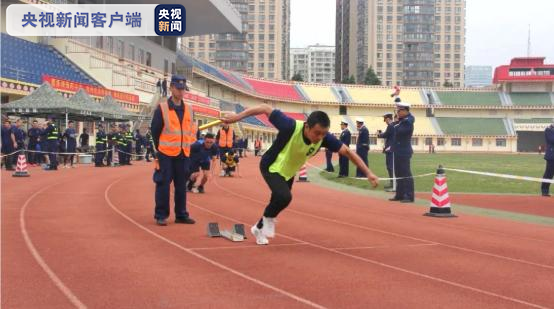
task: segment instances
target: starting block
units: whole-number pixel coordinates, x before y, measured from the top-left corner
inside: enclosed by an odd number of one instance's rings
[[[246,238],[245,232],[243,224],[234,224],[232,230],[220,230],[218,222],[209,222],[207,228],[207,233],[209,237],[223,237],[234,242],[244,241]]]

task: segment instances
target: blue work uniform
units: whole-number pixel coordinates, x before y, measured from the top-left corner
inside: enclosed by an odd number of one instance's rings
[[[96,133],[95,148],[95,167],[99,167],[103,166],[103,161],[106,154],[107,144],[107,137],[106,133],[102,130],[100,130]]]
[[[28,143],[28,150],[33,151],[28,153],[29,163],[32,164],[37,164],[38,162],[37,158],[40,156],[35,152],[33,152],[37,150],[37,145],[39,142],[41,131],[39,128],[30,128],[28,131],[29,142]]]
[[[368,129],[364,126],[362,126],[358,131],[358,137],[356,145],[356,151],[357,155],[361,158],[365,165],[368,166],[368,162],[369,140],[369,133]],[[366,176],[361,169],[357,168],[356,171],[356,177],[366,177]]]
[[[45,134],[47,143],[47,151],[49,152],[48,156],[49,156],[50,163],[49,170],[57,170],[58,163],[57,159],[57,155],[59,151],[59,140],[60,134],[56,125],[52,123],[50,123],[45,130]]]
[[[394,142],[392,148],[394,155],[394,168],[395,176],[402,179],[397,179],[397,185],[395,199],[402,200],[408,200],[413,201],[415,197],[414,194],[414,181],[412,177],[410,162],[413,152],[411,141],[414,129],[415,119],[412,114],[408,114],[405,118],[400,119],[394,126]]]
[[[394,155],[392,149],[394,138],[394,128],[395,122],[391,122],[391,123],[387,125],[385,132],[378,134],[378,138],[384,138],[385,140],[384,150],[386,161],[386,167],[389,177],[389,178],[393,178],[394,174],[393,166],[394,166],[393,159],[394,161]],[[392,179],[389,184],[392,186]]]
[[[349,173],[349,161],[348,157],[339,154],[339,177],[348,177]],[[345,128],[341,133],[340,137],[340,141],[349,148],[351,141],[351,134],[348,128]]]

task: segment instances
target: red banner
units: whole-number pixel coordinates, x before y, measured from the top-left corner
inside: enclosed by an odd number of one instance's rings
[[[209,105],[210,103],[210,99],[206,97],[189,93],[185,93],[184,95],[184,99],[186,99],[199,103]]]
[[[213,109],[195,105],[193,105],[193,110],[196,114],[197,113],[213,117],[214,118],[219,118],[219,111]]]
[[[139,97],[136,95],[118,91],[112,90],[105,88],[71,81],[47,75],[43,75],[42,79],[50,84],[54,89],[64,91],[72,92],[76,92],[81,88],[85,90],[89,95],[99,97],[104,97],[108,95],[112,96],[115,100],[120,101],[137,104],[139,103]]]

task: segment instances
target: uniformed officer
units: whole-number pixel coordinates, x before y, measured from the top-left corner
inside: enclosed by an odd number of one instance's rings
[[[223,124],[221,128],[218,132],[216,136],[216,144],[218,147],[220,152],[220,156],[221,164],[223,164],[226,159],[226,153],[232,151],[234,144],[235,136],[234,129],[230,128],[228,124]],[[225,173],[222,169],[220,176],[224,176]]]
[[[77,135],[76,131],[74,127],[74,123],[73,121],[69,121],[68,123],[68,127],[65,131],[63,135],[66,145],[65,150],[67,153],[64,158],[64,168],[74,167],[73,163],[77,145]],[[69,161],[70,165],[68,167],[67,164]]]
[[[392,150],[394,154],[394,169],[395,177],[399,178],[397,181],[396,195],[388,200],[395,201],[399,201],[403,203],[410,203],[414,202],[414,182],[411,171],[410,163],[413,152],[411,141],[414,129],[415,118],[410,112],[410,104],[403,102],[398,102],[397,107],[398,123],[394,124],[394,133]]]
[[[338,177],[340,178],[344,177],[348,177],[349,173],[349,161],[348,157],[339,154],[339,173]],[[341,127],[342,131],[340,137],[340,141],[349,148],[351,141],[351,134],[348,128],[348,124],[345,120],[341,121]]]
[[[387,125],[385,132],[382,132],[380,129],[378,132],[378,137],[385,139],[384,147],[383,152],[385,153],[386,163],[386,168],[388,172],[389,178],[390,178],[394,178],[393,161],[394,156],[392,150],[392,146],[394,134],[394,130],[393,113],[387,113],[383,115],[384,121]],[[394,187],[392,179],[391,179],[389,185],[390,186],[385,186],[385,190],[390,189]]]
[[[40,136],[41,132],[37,120],[33,120],[32,125],[32,127],[28,130],[28,134],[29,140],[27,149],[30,150],[29,155],[28,153],[30,167],[31,166],[35,166],[39,161],[38,159],[40,155],[33,151],[36,151]]]
[[[96,134],[95,149],[96,149],[95,158],[95,167],[102,167],[104,166],[103,161],[106,154],[107,140],[107,136],[104,130],[103,124],[99,124],[98,126],[98,130]]]
[[[48,118],[48,124],[44,132],[46,136],[47,142],[47,150],[49,153],[48,155],[50,163],[48,170],[57,170],[58,164],[57,155],[59,151],[59,141],[60,135],[58,127],[55,124],[55,119],[53,115]]]
[[[552,124],[545,129],[545,138],[546,146],[544,158],[546,161],[546,166],[545,171],[543,177],[545,179],[553,179],[554,175],[554,124]],[[542,196],[550,197],[549,188],[550,190],[550,183],[543,182],[541,185]]]
[[[139,161],[142,160],[142,147],[144,142],[144,138],[140,132],[140,130],[136,128],[135,133],[133,138],[135,142],[135,152],[137,156],[136,159],[137,160]]]
[[[12,162],[13,162],[11,152],[12,154],[17,146],[10,119],[6,118],[3,121],[3,125],[1,131],[1,142],[2,140],[1,148],[1,152],[4,157],[5,166],[6,170],[10,171],[14,170]]]
[[[356,124],[358,131],[358,137],[356,145],[356,153],[362,160],[368,167],[368,162],[369,140],[369,133],[367,129],[364,124],[364,119],[359,116],[356,120]],[[357,168],[356,173],[356,177],[365,177],[365,173],[359,168]]]
[[[125,160],[126,158],[125,164],[128,165],[132,165],[131,163],[132,155],[133,143],[132,145],[133,139],[133,133],[131,129],[131,125],[127,123],[125,133],[124,132],[125,139],[126,144],[125,145],[125,153],[126,151]]]
[[[125,152],[127,146],[125,130],[126,127],[125,124],[119,124],[119,129],[115,136],[117,145],[117,152],[119,156],[118,158],[119,160],[119,165],[126,165],[127,159],[127,155]]]
[[[146,151],[145,158],[147,162],[151,162],[150,158],[151,154],[153,157],[153,143],[152,134],[150,128],[149,128],[145,136],[145,143]]]
[[[25,149],[25,142],[26,134],[22,127],[22,123],[21,119],[17,119],[14,127],[13,128],[13,133],[16,140],[16,149],[14,150],[21,151]],[[18,155],[12,156],[13,160],[13,164],[17,166]]]
[[[160,102],[154,113],[151,125],[151,129],[159,168],[155,170],[153,179],[156,184],[154,219],[158,225],[165,226],[170,213],[170,187],[172,181],[174,185],[175,223],[194,224],[195,222],[189,215],[186,208],[186,182],[189,177],[191,145],[196,141],[196,128],[192,106],[183,102],[183,95],[188,89],[185,78],[175,74],[170,81],[171,98]]]
[[[115,124],[111,124],[110,129],[110,131],[107,135],[108,150],[107,155],[107,166],[111,166],[113,158],[115,154],[117,146],[117,127]]]

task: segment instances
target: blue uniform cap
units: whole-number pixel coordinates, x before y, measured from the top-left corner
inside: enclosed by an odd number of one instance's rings
[[[173,85],[178,89],[184,89],[187,91],[189,91],[189,89],[187,85],[186,84],[186,78],[180,75],[173,75],[171,79],[171,85]]]

